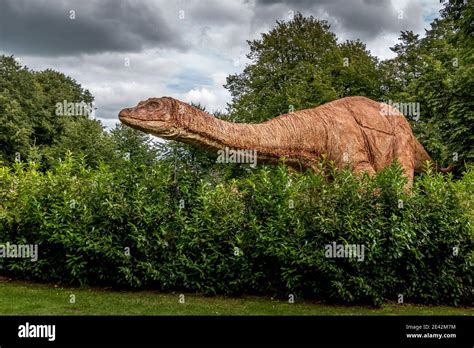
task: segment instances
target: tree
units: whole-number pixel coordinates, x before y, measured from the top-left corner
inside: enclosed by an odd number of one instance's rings
[[[12,57],[0,56],[0,161],[8,163],[14,161],[16,153],[26,156],[30,147],[33,143],[31,139],[34,133],[34,125],[27,111],[29,104],[34,103],[36,96],[36,91],[34,88],[34,80],[31,74],[26,68],[22,68],[18,62]]]
[[[52,144],[55,137],[63,133],[69,122],[64,122],[69,119],[56,114],[56,105],[65,101],[71,103],[85,103],[89,105],[95,100],[88,90],[84,90],[75,80],[59,72],[48,69],[46,71],[34,72],[34,77],[38,85],[39,102],[37,114],[42,117],[36,117],[35,132],[35,136],[42,139],[38,142],[46,144]]]
[[[114,147],[120,157],[132,160],[136,163],[143,164],[149,166],[158,159],[158,150],[156,145],[148,135],[144,133],[119,123],[110,133]]]
[[[7,163],[13,162],[18,152],[22,159],[39,158],[52,146],[57,146],[59,138],[66,140],[65,133],[81,127],[87,122],[79,118],[70,118],[56,114],[56,104],[65,101],[72,103],[92,103],[93,99],[92,95],[81,87],[77,82],[61,73],[50,70],[34,72],[22,66],[11,56],[0,56],[0,159]],[[74,122],[80,122],[74,127]]]
[[[45,156],[49,164],[59,159],[65,158],[66,154],[70,152],[84,157],[85,163],[91,166],[97,166],[101,161],[111,163],[118,156],[115,151],[114,143],[110,135],[105,132],[101,122],[84,116],[65,116],[65,124],[64,131],[56,136],[52,145],[44,149]]]
[[[284,113],[317,106],[344,96],[362,94],[376,99],[380,94],[380,85],[378,81],[377,61],[360,41],[348,42],[338,45],[335,34],[331,32],[329,24],[311,17],[305,17],[298,12],[290,22],[277,21],[275,27],[268,33],[263,33],[261,39],[249,41],[250,53],[246,56],[252,61],[241,73],[228,76],[225,87],[230,91],[232,98],[228,111],[232,118],[245,122],[260,122]]]
[[[447,121],[449,129],[445,137],[450,156],[457,154],[460,160],[473,163],[474,159],[474,100],[471,93],[474,89],[474,29],[472,24],[474,21],[474,14],[472,2],[467,3],[458,0],[446,4],[442,12],[443,21],[452,22],[452,30],[447,38],[447,40],[454,49],[454,58],[450,61],[454,69],[446,82],[449,87],[450,93],[450,98],[448,106]]]
[[[390,49],[398,55],[394,58],[382,62],[382,66],[381,70],[385,72],[382,88],[386,97],[387,98],[407,91],[409,83],[420,76],[424,61],[420,59],[422,54],[420,47],[420,40],[419,35],[415,34],[411,31],[402,31],[399,38],[400,42]]]
[[[377,58],[371,55],[365,44],[358,40],[356,41],[348,41],[338,46],[340,58],[343,64],[338,66],[337,74],[333,83],[337,88],[340,97],[359,95],[360,96],[366,96],[373,99],[377,99],[381,97],[381,84],[378,68],[379,63]]]
[[[19,104],[15,99],[10,98],[8,92],[0,93],[0,163],[8,163],[13,161],[17,152],[25,154],[29,152],[31,134],[34,132],[33,128],[26,115]]]
[[[434,20],[424,38],[420,38],[411,32],[401,32],[400,43],[391,48],[398,55],[394,58],[383,62],[384,87],[386,98],[401,102],[416,102],[420,104],[421,116],[419,122],[412,122],[415,134],[435,159],[446,164],[457,160],[470,162],[474,161],[474,112],[472,94],[474,83],[474,53],[472,27],[473,12],[471,6],[460,1],[446,2],[440,18]]]

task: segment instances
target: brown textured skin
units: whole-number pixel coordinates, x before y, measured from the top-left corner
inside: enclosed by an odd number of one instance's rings
[[[225,148],[256,150],[258,162],[275,163],[282,157],[286,158],[286,163],[295,168],[309,167],[315,170],[322,155],[326,155],[339,168],[349,165],[355,173],[365,171],[372,175],[397,159],[401,165],[408,180],[407,186],[411,188],[414,172],[421,171],[422,163],[431,158],[414,136],[409,123],[399,111],[387,105],[362,97],[346,97],[314,108],[282,115],[260,124],[243,124],[227,122],[216,118],[174,98],[162,97],[140,102],[136,107],[122,110],[119,115],[120,121],[127,125],[162,138],[176,140],[213,151]],[[390,116],[385,116],[382,111],[390,108]]]

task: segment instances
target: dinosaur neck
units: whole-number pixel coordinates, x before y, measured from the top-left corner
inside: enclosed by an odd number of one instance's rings
[[[260,162],[273,162],[279,158],[284,157],[290,160],[301,160],[305,161],[315,158],[326,151],[325,139],[327,139],[326,130],[316,117],[303,112],[299,112],[289,115],[284,115],[263,123],[255,124],[234,123],[221,120],[197,109],[190,107],[183,103],[179,108],[180,112],[177,118],[180,130],[173,139],[190,144],[194,146],[214,151],[226,148],[249,150],[255,150]]]
[[[221,120],[206,113],[194,109],[192,115],[188,112],[180,119],[179,124],[181,131],[175,139],[195,146],[212,150],[219,150],[226,147],[238,149],[255,149],[256,147],[271,146],[272,144],[266,143],[262,138],[262,134],[256,131],[256,125],[233,123]]]

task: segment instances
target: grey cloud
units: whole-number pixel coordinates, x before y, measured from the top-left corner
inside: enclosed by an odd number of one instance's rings
[[[244,54],[248,52],[247,39],[253,39],[275,26],[275,20],[288,19],[288,11],[300,11],[305,15],[313,15],[319,19],[327,19],[332,25],[332,30],[342,39],[360,38],[382,58],[391,53],[387,47],[393,46],[400,30],[421,28],[423,19],[417,8],[427,6],[418,2],[409,2],[405,10],[405,19],[399,20],[390,0],[305,0],[269,2],[265,0],[113,0],[0,0],[0,52],[18,55],[24,64],[35,70],[50,68],[61,71],[75,79],[95,95],[98,109],[97,116],[110,123],[117,118],[118,110],[151,96],[171,95],[183,99],[193,90],[197,96],[205,89],[212,92],[221,103],[230,101],[215,74],[224,76],[240,72],[246,62]],[[76,10],[76,21],[69,20],[69,10]],[[185,11],[185,20],[178,19],[180,9]],[[130,66],[124,67],[124,56],[130,59]],[[238,66],[233,65],[238,57]],[[127,52],[123,56],[116,52]]]
[[[197,24],[227,25],[234,24],[241,24],[246,22],[245,18],[245,14],[242,10],[246,5],[243,3],[235,3],[219,0],[203,0],[197,1],[185,2],[184,9],[188,9],[190,20]]]
[[[153,2],[135,1],[91,0],[82,2],[46,0],[37,1],[25,0],[0,0],[0,50],[9,53],[31,55],[72,55],[82,53],[94,53],[110,51],[118,51],[137,52],[146,47],[171,47],[181,49],[186,47],[178,28],[173,29],[165,20],[159,8]],[[75,19],[70,19],[70,11],[75,11]]]
[[[413,13],[403,13],[403,18],[400,19],[396,10],[392,5],[391,0],[354,0],[350,1],[344,0],[298,0],[294,1],[286,0],[275,1],[265,0],[257,0],[257,12],[263,15],[268,11],[274,13],[278,10],[282,13],[282,8],[295,11],[299,11],[306,15],[312,14],[316,17],[322,19],[327,19],[337,33],[344,33],[345,37],[353,39],[358,38],[364,41],[372,40],[382,33],[389,33],[398,32],[407,28],[416,29],[421,23],[420,16]],[[409,4],[410,9],[416,11],[416,6]]]

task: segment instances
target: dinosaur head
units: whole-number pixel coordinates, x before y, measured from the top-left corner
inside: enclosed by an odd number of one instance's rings
[[[120,111],[119,116],[120,121],[130,127],[164,138],[169,138],[174,137],[179,130],[176,117],[179,102],[170,97],[163,97],[161,98],[150,98],[145,101],[141,101],[134,107],[124,109]]]

